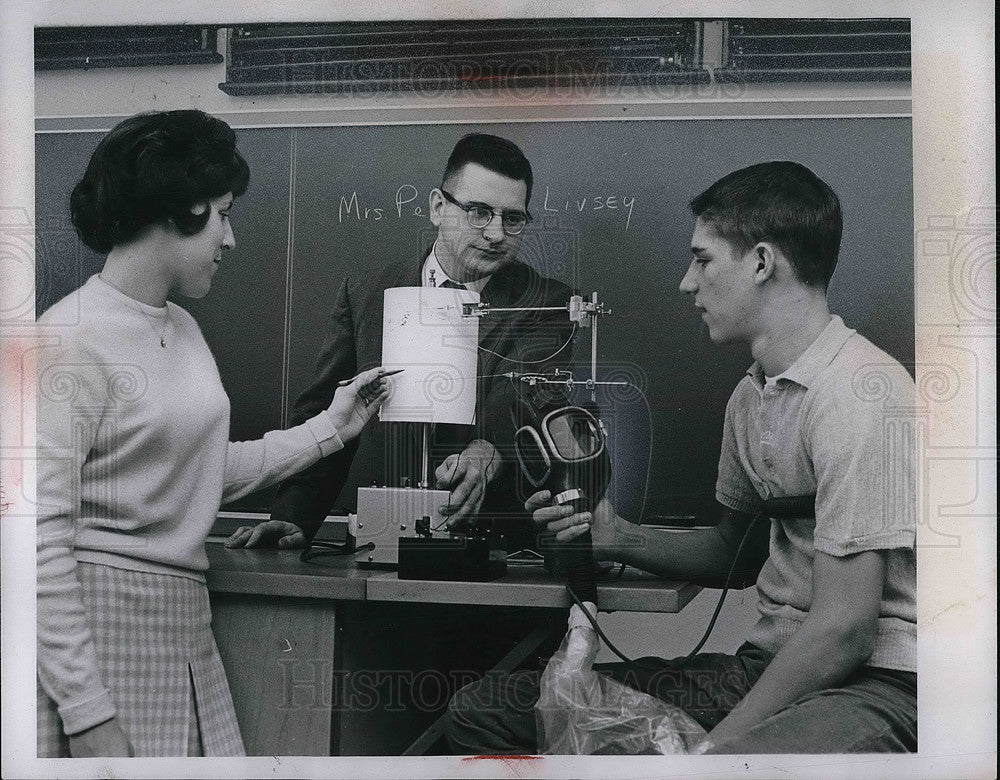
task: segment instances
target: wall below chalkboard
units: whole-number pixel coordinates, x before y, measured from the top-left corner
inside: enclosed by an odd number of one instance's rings
[[[596,290],[613,312],[600,323],[599,371],[602,378],[627,378],[641,389],[602,398],[616,457],[616,494],[622,513],[699,514],[712,505],[724,403],[751,360],[745,348],[712,346],[694,309],[677,288],[688,262],[692,220],[685,203],[719,177],[734,169],[766,159],[794,159],[811,167],[837,191],[846,220],[840,263],[830,290],[831,309],[908,367],[914,360],[913,257],[911,126],[909,118],[838,118],[832,119],[546,122],[475,125],[401,125],[238,130],[239,144],[253,171],[249,191],[236,202],[232,217],[238,248],[227,254],[206,299],[181,302],[196,316],[214,353],[232,403],[232,437],[251,439],[285,423],[291,404],[310,379],[335,292],[346,274],[366,273],[402,258],[418,258],[433,242],[434,231],[427,217],[427,198],[456,139],[479,129],[509,137],[522,147],[534,166],[535,188],[529,208],[535,219],[522,243],[522,260],[586,293]],[[101,135],[94,133],[45,133],[36,135],[37,309],[39,313],[100,269],[102,260],[80,244],[69,222],[68,197]],[[241,501],[241,508],[267,509],[269,492]],[[585,362],[590,349],[583,343],[578,352]]]

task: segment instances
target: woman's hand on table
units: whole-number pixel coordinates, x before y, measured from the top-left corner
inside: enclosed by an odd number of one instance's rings
[[[230,548],[277,547],[285,549],[305,548],[307,544],[305,533],[295,524],[283,521],[270,520],[259,523],[255,526],[241,526],[225,541],[224,546]]]

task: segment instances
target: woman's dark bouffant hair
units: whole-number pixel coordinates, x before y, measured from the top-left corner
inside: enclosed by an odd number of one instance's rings
[[[139,114],[122,121],[103,138],[92,156],[82,180],[75,187],[71,196],[72,221],[84,244],[104,255],[117,245],[134,239],[141,230],[161,220],[170,220],[185,236],[201,232],[209,217],[209,210],[194,215],[192,207],[230,192],[235,196],[244,194],[249,181],[249,167],[235,146],[235,134],[228,124],[196,109]]]

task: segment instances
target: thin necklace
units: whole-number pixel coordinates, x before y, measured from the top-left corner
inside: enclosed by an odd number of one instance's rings
[[[159,338],[161,348],[166,348],[165,334],[166,330],[170,323],[170,318],[169,309],[168,307],[165,323],[164,331],[161,333],[156,328],[153,321],[147,313],[143,309],[142,313],[145,318],[154,332]]]
[[[166,348],[165,333],[170,324],[170,316],[169,307],[165,304],[166,313],[165,322],[165,326],[163,332],[158,331],[154,324],[153,320],[144,309],[140,308],[139,310],[159,340],[161,348]],[[99,278],[107,284],[131,300],[135,300],[117,286],[99,274]],[[141,302],[137,301],[136,302],[141,304]]]

